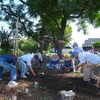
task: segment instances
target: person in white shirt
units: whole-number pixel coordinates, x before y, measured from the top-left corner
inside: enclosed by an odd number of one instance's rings
[[[24,74],[31,74],[27,71],[30,69],[33,75],[33,76],[37,76],[36,75],[32,67],[31,61],[34,60],[38,60],[39,59],[38,55],[29,54],[25,54],[27,55],[24,55],[18,58],[18,63],[21,65],[22,69],[20,77],[25,78],[26,78],[28,77]]]
[[[94,81],[94,73],[93,72],[95,67],[99,64],[100,64],[100,57],[97,55],[92,53],[86,52],[82,52],[78,53],[75,51],[74,50],[71,54],[72,56],[77,57],[79,58],[80,64],[81,65],[75,66],[75,69],[77,69],[81,67],[82,67],[83,71],[83,82],[90,83],[93,79]]]
[[[76,53],[84,52],[84,51],[81,47],[80,48],[76,42],[74,43],[73,44],[74,51],[78,52]],[[77,56],[74,61],[74,65],[77,66],[79,64],[79,60]]]

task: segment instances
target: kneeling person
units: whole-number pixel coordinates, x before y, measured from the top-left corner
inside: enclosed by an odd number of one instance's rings
[[[70,72],[73,72],[74,68],[73,67],[73,63],[71,57],[69,55],[65,55],[62,59],[64,60],[64,63],[62,67],[63,70],[70,70]]]
[[[46,65],[48,66],[46,67],[53,69],[53,68],[58,69],[60,69],[60,59],[58,55],[56,53],[54,56],[53,54],[50,58],[50,63]]]

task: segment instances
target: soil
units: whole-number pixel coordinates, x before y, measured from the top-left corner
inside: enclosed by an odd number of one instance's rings
[[[16,86],[8,86],[7,84],[9,80],[9,72],[4,73],[3,75],[3,79],[4,80],[0,81],[0,100],[14,100],[16,99],[12,99],[13,96],[15,96],[18,98],[15,100],[61,100],[61,94],[60,96],[59,91],[64,90],[68,91],[71,90],[75,92],[75,95],[73,100],[100,100],[100,89],[95,86],[97,85],[91,84],[87,84],[82,82],[82,76],[84,76],[80,73],[71,72],[62,70],[51,69],[45,68],[47,67],[39,68],[33,67],[35,72],[36,72],[37,76],[32,76],[32,74],[27,75],[27,78],[25,79],[18,77],[16,81],[16,82],[20,83]],[[38,86],[36,89],[34,86],[34,82],[38,82]],[[29,90],[29,92],[27,93],[25,93],[25,89],[28,88]],[[18,74],[20,74],[20,70],[18,70]],[[98,71],[98,69],[95,70]]]

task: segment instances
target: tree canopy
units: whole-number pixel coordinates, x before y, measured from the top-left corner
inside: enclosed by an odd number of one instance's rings
[[[100,11],[99,13],[100,7],[100,1],[98,0],[63,0],[29,0],[23,1],[25,0],[20,0],[27,8],[27,13],[25,13],[25,10],[19,6],[20,8],[18,12],[18,9],[14,9],[14,12],[12,13],[12,11],[11,9],[13,8],[16,7],[12,5],[12,8],[10,7],[9,10],[10,8],[10,13],[7,13],[8,10],[5,5],[5,8],[2,9],[8,14],[9,17],[10,15],[12,16],[13,14],[14,13],[17,17],[21,17],[19,18],[19,21],[23,24],[23,28],[26,28],[25,26],[28,25],[32,24],[28,22],[29,23],[24,24],[26,22],[24,21],[30,20],[28,19],[27,18],[33,17],[34,16],[36,18],[40,17],[41,23],[41,27],[38,32],[33,32],[30,26],[30,30],[27,28],[26,33],[30,35],[31,36],[36,37],[36,36],[38,37],[34,39],[44,40],[42,36],[50,34],[52,34],[52,38],[53,36],[54,40],[57,40],[58,50],[58,53],[61,57],[61,53],[63,46],[63,42],[65,38],[67,35],[67,39],[71,38],[70,37],[68,38],[69,35],[67,34],[70,33],[66,31],[71,22],[76,22],[76,20],[78,20],[76,24],[78,27],[78,31],[83,30],[85,35],[87,32],[87,27],[86,23],[90,23],[91,24],[95,26],[93,27],[99,27],[100,25],[100,23],[98,22],[100,15]],[[24,14],[27,14],[30,16],[28,17],[23,17],[24,16]],[[20,18],[25,18],[27,20],[22,21],[24,20],[20,19]],[[22,15],[20,12],[24,12]],[[60,42],[61,40],[62,42]],[[54,41],[53,43],[55,43]],[[39,33],[41,34],[38,34]]]
[[[36,14],[42,18],[40,19],[46,18],[50,18],[52,21],[56,26],[59,31],[57,36],[58,36],[58,41],[60,40],[64,40],[64,33],[65,35],[64,31],[66,27],[66,25],[67,25],[71,22],[77,21],[75,20],[77,19],[78,21],[77,26],[78,24],[78,28],[79,32],[81,30],[85,31],[84,32],[85,35],[87,31],[87,26],[86,24],[87,22],[92,24],[95,25],[95,19],[97,19],[99,15],[99,11],[100,9],[99,4],[100,6],[100,2],[99,0],[93,1],[95,0],[27,0],[27,2],[24,2],[23,0],[19,0],[30,7],[32,13]],[[59,45],[58,52],[60,56],[62,45],[62,43],[59,43]],[[47,22],[48,24],[48,21]]]
[[[96,41],[98,42],[94,42],[92,45],[96,48],[100,48],[100,41]]]

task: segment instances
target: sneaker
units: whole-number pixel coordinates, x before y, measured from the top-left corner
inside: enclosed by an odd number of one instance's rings
[[[0,78],[0,81],[2,81],[2,78]]]
[[[73,70],[70,70],[70,72],[73,72]]]
[[[96,84],[98,82],[94,79],[90,79],[91,83]]]
[[[12,81],[7,84],[10,86],[15,86],[19,84],[14,81]]]
[[[81,81],[84,83],[90,83],[90,81],[83,81],[85,80]]]
[[[30,74],[30,72],[26,72],[26,74]]]
[[[27,78],[27,76],[23,75],[19,76],[22,78]]]

